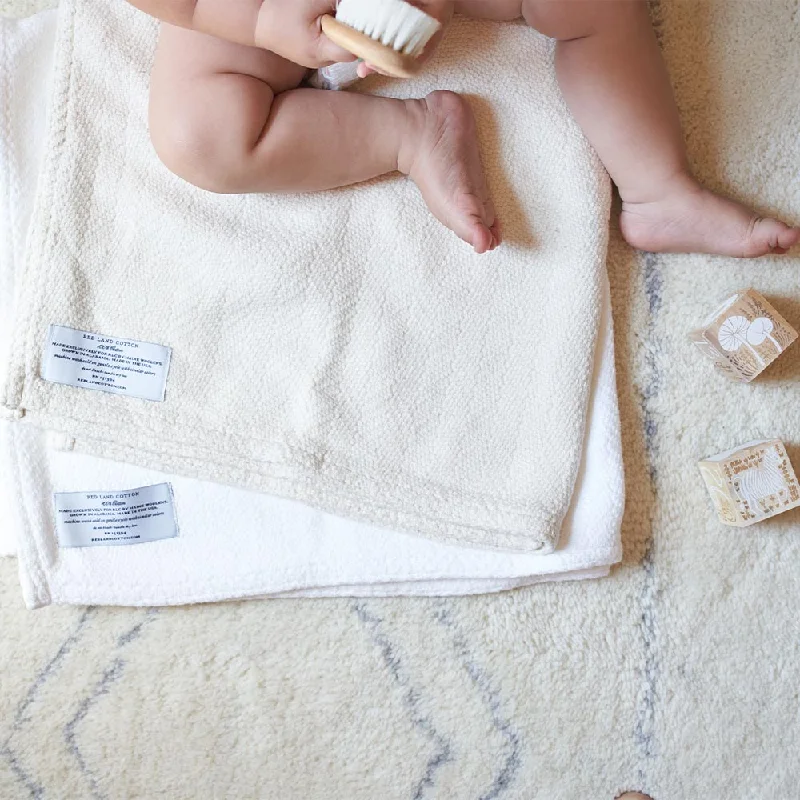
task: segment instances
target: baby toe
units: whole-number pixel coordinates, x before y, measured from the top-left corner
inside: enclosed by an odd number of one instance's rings
[[[495,248],[493,236],[489,229],[482,222],[475,222],[472,228],[471,243],[474,249],[477,254],[483,254]]]
[[[787,250],[797,245],[800,241],[800,228],[796,228],[783,225],[783,230],[778,233],[778,246],[780,249]]]
[[[800,230],[793,228],[778,220],[770,218],[760,218],[755,221],[751,228],[745,247],[745,255],[753,257],[771,253],[778,254],[784,253],[800,241]]]

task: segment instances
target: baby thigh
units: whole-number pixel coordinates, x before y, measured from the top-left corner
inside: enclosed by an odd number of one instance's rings
[[[478,18],[500,21],[509,21],[514,20],[522,16],[522,0],[455,0],[455,11],[467,17]]]
[[[248,156],[261,137],[275,96],[298,86],[306,75],[306,69],[263,49],[232,43],[212,36],[162,23],[151,77],[149,119],[151,140],[160,159],[171,171],[200,188],[220,192],[246,191]]]
[[[521,0],[522,15],[529,25],[546,36],[561,41],[568,41],[616,31],[632,17],[638,18],[642,12],[647,15],[647,7],[646,0]]]
[[[455,0],[455,11],[465,16],[500,21],[510,21],[523,17],[530,26],[549,37],[560,40],[579,39],[603,30],[616,28],[621,16],[629,16],[640,11],[639,5],[646,9],[645,0],[616,0],[612,2],[605,0]]]

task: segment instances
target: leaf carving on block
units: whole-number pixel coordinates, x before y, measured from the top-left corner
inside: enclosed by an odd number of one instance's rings
[[[781,459],[774,449],[769,449],[764,454],[760,462],[741,473],[738,477],[738,493],[748,504],[752,512],[758,516],[763,516],[764,512],[762,502],[772,495],[777,495],[781,490],[786,488],[784,476],[780,468]]]
[[[722,348],[728,352],[737,352],[743,345],[751,352],[759,367],[763,369],[766,365],[762,358],[748,341],[748,335],[750,323],[746,317],[739,315],[735,315],[727,318],[721,325],[718,334],[718,340]]]
[[[749,327],[749,323],[746,317],[737,315],[729,317],[724,321],[720,327],[718,335],[718,339],[723,349],[729,352],[736,352],[747,340],[747,332]]]
[[[747,330],[746,337],[748,344],[755,346],[759,346],[769,339],[780,354],[783,349],[779,343],[772,335],[774,328],[774,324],[771,319],[764,317],[759,317],[752,321]]]
[[[711,468],[704,464],[700,464],[700,469],[713,503],[721,520],[726,523],[735,523],[737,520],[737,514],[728,489],[728,485],[724,477],[717,469]]]

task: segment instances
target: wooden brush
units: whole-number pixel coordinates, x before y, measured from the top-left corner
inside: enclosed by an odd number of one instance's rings
[[[433,36],[441,27],[441,23],[415,6],[403,0],[340,0],[335,17],[329,15],[323,16],[321,22],[322,30],[334,43],[373,66],[378,71],[393,77],[411,77],[419,67],[418,59]]]

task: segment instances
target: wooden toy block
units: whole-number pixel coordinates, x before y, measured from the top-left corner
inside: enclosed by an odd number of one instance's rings
[[[800,506],[800,487],[784,446],[779,439],[749,442],[733,450],[700,461],[698,465],[712,499],[720,521],[727,525],[745,527]]]
[[[797,339],[798,334],[763,296],[751,288],[732,295],[703,323],[702,327],[690,333],[690,338],[716,365],[727,377],[744,382],[750,382],[760,374],[790,345]]]

